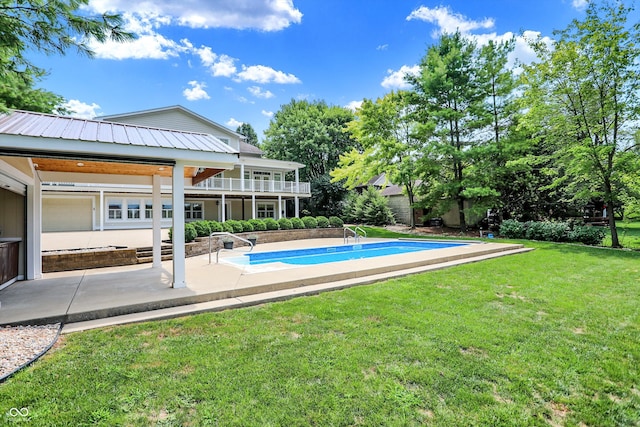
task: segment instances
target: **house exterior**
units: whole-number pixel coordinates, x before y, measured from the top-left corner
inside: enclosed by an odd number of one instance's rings
[[[7,114],[0,114],[0,241],[1,289],[16,280],[29,280],[42,278],[41,237],[44,221],[43,186],[59,187],[58,191],[47,192],[47,196],[56,195],[62,199],[84,194],[89,197],[96,188],[115,188],[120,195],[138,194],[151,200],[150,206],[145,205],[144,212],[128,202],[119,209],[106,206],[98,208],[98,217],[113,215],[114,221],[120,214],[134,221],[139,214],[151,220],[151,234],[153,238],[153,268],[162,268],[161,255],[161,224],[170,216],[173,229],[172,288],[186,287],[184,229],[186,209],[170,209],[164,207],[165,201],[174,206],[186,207],[186,189],[191,189],[226,170],[234,170],[238,164],[244,169],[239,150],[209,133],[175,130],[165,128],[83,119],[23,111],[13,111]],[[58,214],[76,218],[76,207],[72,204]],[[3,269],[11,263],[10,278]],[[224,191],[219,195],[225,207]],[[4,253],[6,245],[12,247],[8,254]],[[208,195],[206,188],[196,190]],[[277,194],[278,201],[283,202],[282,194]],[[233,197],[234,188],[227,192]],[[257,199],[256,194],[251,194],[252,199]]]
[[[162,108],[100,117],[100,121],[135,126],[142,126],[208,134],[239,154],[232,169],[202,170],[192,169],[185,177],[184,217],[187,222],[204,219],[222,221],[229,219],[271,218],[278,219],[284,216],[299,216],[299,200],[311,196],[309,183],[299,181],[299,170],[305,166],[299,163],[264,158],[260,149],[245,142],[245,137],[181,106]],[[43,232],[141,228],[151,228],[153,220],[151,185],[126,179],[120,182],[94,182],[89,174],[84,181],[69,180],[58,174],[41,171],[42,185],[42,228]],[[170,195],[171,183],[169,177],[163,177],[161,184],[161,227],[172,226],[173,206]]]

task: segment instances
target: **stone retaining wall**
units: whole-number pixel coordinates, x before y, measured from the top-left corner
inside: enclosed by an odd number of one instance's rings
[[[246,238],[252,235],[257,236],[257,245],[264,243],[272,243],[285,241],[322,238],[342,238],[344,233],[343,228],[318,228],[314,229],[303,229],[281,230],[265,231],[242,233],[237,233],[238,237]],[[202,237],[193,242],[187,244],[185,249],[187,257],[200,255],[208,253],[209,249],[209,239],[206,237]],[[214,236],[212,239],[212,248],[214,250],[222,246],[221,236]],[[247,245],[246,243],[236,239],[233,246],[243,246]]]
[[[127,248],[123,249],[113,248],[115,249],[108,249],[44,253],[42,255],[42,267],[43,273],[88,269],[94,268],[133,265],[137,263],[136,250]]]

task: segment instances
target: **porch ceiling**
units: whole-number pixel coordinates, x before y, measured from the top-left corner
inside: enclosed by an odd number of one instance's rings
[[[171,177],[172,173],[172,167],[164,165],[155,165],[109,162],[105,162],[81,160],[47,159],[49,158],[32,158],[34,167],[37,171],[56,172],[64,172],[118,175],[150,176],[157,175],[165,177]],[[197,168],[193,167],[185,167],[184,174],[184,178],[193,178],[196,174]]]

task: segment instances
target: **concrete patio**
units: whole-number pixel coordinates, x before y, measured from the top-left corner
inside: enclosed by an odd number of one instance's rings
[[[116,324],[172,317],[193,313],[245,306],[374,282],[389,278],[528,251],[520,245],[493,243],[480,243],[460,247],[418,252],[367,259],[332,263],[330,269],[325,265],[286,267],[237,266],[225,263],[225,258],[241,255],[247,248],[220,252],[221,263],[215,264],[215,253],[210,264],[208,254],[186,259],[187,288],[171,289],[171,261],[164,262],[162,268],[152,268],[149,264],[45,274],[40,280],[17,282],[0,292],[0,325],[64,322],[66,332]],[[342,239],[311,239],[258,245],[254,251],[265,251],[344,244]],[[131,242],[139,237],[127,231],[113,234],[121,236],[128,234]],[[78,243],[88,238],[80,233],[74,237]],[[151,230],[134,230],[142,236],[147,232],[150,240]],[[66,236],[67,247],[72,247],[73,238]],[[111,244],[122,244],[125,240],[119,240]],[[49,236],[44,235],[43,242],[47,242]]]

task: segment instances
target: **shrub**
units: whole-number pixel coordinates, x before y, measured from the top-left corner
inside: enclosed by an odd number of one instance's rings
[[[568,235],[570,228],[568,224],[564,222],[544,222],[544,240],[552,241],[557,242],[561,242],[569,240]]]
[[[185,243],[188,243],[193,241],[197,237],[197,233],[195,228],[191,223],[187,223],[186,225],[185,223]],[[169,238],[172,242],[173,240],[173,228],[172,226],[169,230]]]
[[[304,223],[300,218],[294,217],[295,218],[291,218],[291,222],[294,229],[303,229],[305,228],[305,224]]]
[[[232,225],[228,221],[224,221],[226,222],[221,223],[223,229],[222,231],[230,233],[233,233],[234,231]]]
[[[209,227],[209,222],[204,220],[200,220],[202,221],[196,221],[191,223],[195,229],[196,232],[198,237],[204,237],[208,236],[211,232],[210,225]]]
[[[275,219],[271,218],[266,218],[264,221],[267,230],[277,230],[279,229],[279,225],[277,221]]]
[[[217,221],[209,221],[209,226],[212,233],[215,232],[221,232],[223,231],[223,227],[221,223]]]
[[[604,229],[599,228],[592,226],[577,226],[569,232],[568,236],[570,241],[582,243],[588,245],[600,245],[605,236],[605,232]]]
[[[224,222],[227,223],[231,226],[233,230],[232,233],[238,233],[243,232],[243,227],[240,221],[234,220],[228,220]]]
[[[396,223],[392,212],[388,205],[388,199],[381,195],[380,192],[373,187],[368,187],[366,191],[360,196],[356,204],[356,214],[362,218],[363,222],[367,224],[379,226]]]
[[[532,221],[527,221],[525,224],[525,238],[531,240],[544,240],[544,226],[542,222]]]
[[[248,221],[244,220],[240,221],[240,222],[243,228],[243,232],[253,232],[254,230],[254,226]]]
[[[251,219],[247,221],[253,226],[255,232],[256,231],[263,231],[267,230],[266,224],[265,224],[263,220],[259,219]]]
[[[316,219],[318,228],[328,228],[329,226],[329,219],[324,216],[317,216]]]
[[[278,223],[281,230],[289,230],[293,228],[291,220],[288,219],[283,217],[278,220]]]
[[[305,226],[305,228],[309,229],[313,228],[317,228],[318,224],[316,219],[314,217],[308,216],[306,216],[302,218],[302,220]]]
[[[337,228],[341,228],[344,227],[344,223],[342,219],[338,217],[334,216],[330,216],[328,220],[331,227]]]
[[[516,220],[508,219],[501,223],[499,231],[500,235],[506,238],[517,239],[521,239],[525,238],[525,228],[524,223],[520,222]]]

